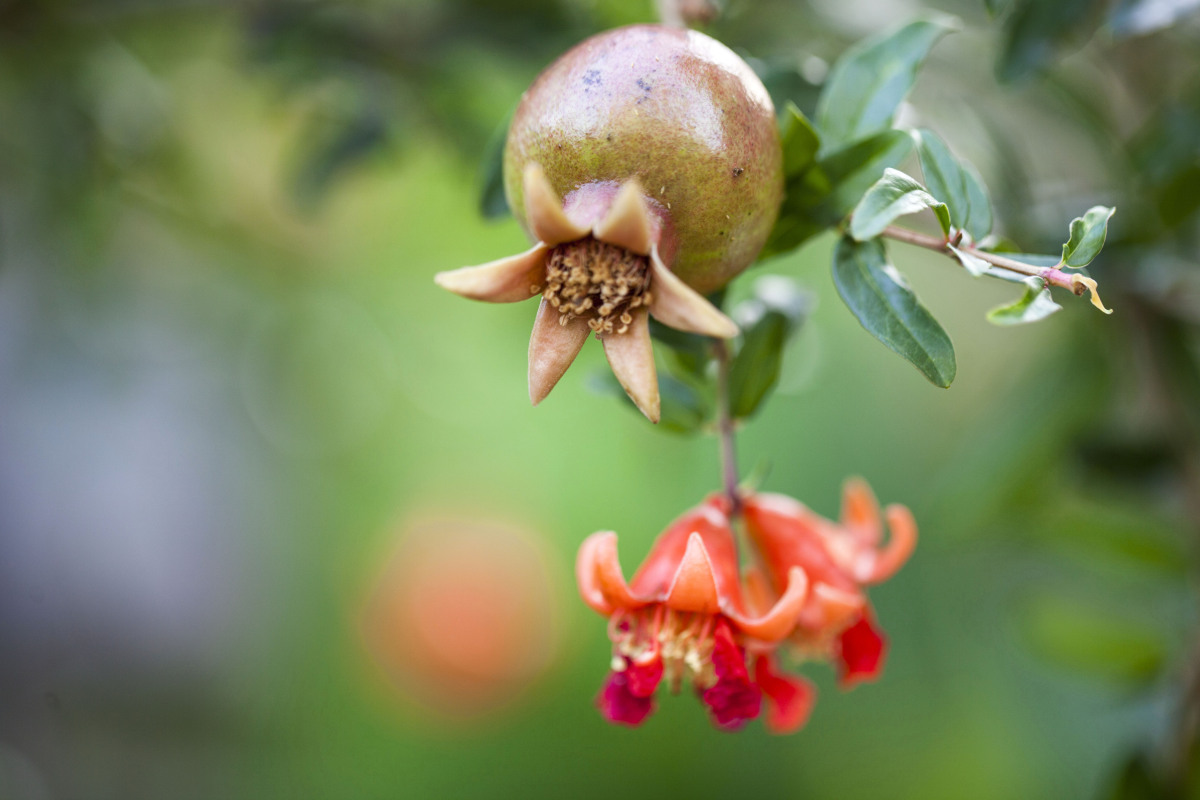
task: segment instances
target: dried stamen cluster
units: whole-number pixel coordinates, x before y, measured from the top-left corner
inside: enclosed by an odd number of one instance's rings
[[[648,258],[589,236],[584,239],[559,245],[550,252],[547,259],[546,286],[539,289],[545,298],[559,313],[559,324],[565,326],[574,318],[588,315],[588,326],[596,333],[625,333],[633,321],[632,310],[651,304],[652,298],[649,288],[651,276]]]

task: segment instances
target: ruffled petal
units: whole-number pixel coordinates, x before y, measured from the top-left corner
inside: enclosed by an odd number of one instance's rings
[[[542,244],[538,244],[526,252],[481,265],[437,273],[434,278],[437,285],[461,296],[476,300],[498,303],[517,302],[528,299],[541,291],[545,276],[546,258],[549,248]]]
[[[652,299],[649,310],[654,317],[667,326],[684,331],[724,339],[732,338],[738,334],[738,326],[705,298],[682,281],[664,265],[655,248],[650,257],[652,276],[650,288]]]
[[[641,187],[636,180],[632,179],[622,185],[607,213],[594,227],[593,234],[598,240],[620,247],[637,255],[646,256],[650,254],[654,243],[654,224]]]
[[[612,671],[596,699],[596,705],[607,720],[614,723],[635,727],[640,725],[655,709],[653,694],[646,696],[638,696],[630,689],[630,678],[626,671]]]
[[[526,167],[523,178],[526,217],[532,233],[539,241],[550,247],[566,242],[574,241],[582,238],[588,234],[588,230],[572,222],[564,212],[562,202],[555,192],[540,164],[530,162]]]
[[[879,550],[870,552],[868,557],[862,558],[856,568],[856,579],[863,584],[874,584],[884,581],[896,573],[907,561],[915,549],[917,541],[917,526],[911,513],[905,506],[894,504],[885,509],[890,533],[890,538],[886,546]]]
[[[770,732],[781,735],[793,733],[804,727],[808,720],[816,699],[816,687],[804,678],[780,673],[775,670],[774,657],[767,655],[757,657],[755,668],[755,680],[767,700],[768,708],[766,726]]]
[[[582,347],[591,331],[585,318],[576,317],[560,325],[560,313],[544,298],[540,304],[530,340],[528,359],[528,375],[529,393],[532,404],[536,406],[548,395],[569,367]]]
[[[761,710],[761,691],[750,679],[743,650],[737,645],[727,624],[721,621],[716,627],[713,640],[712,662],[717,681],[701,692],[701,699],[708,708],[715,725],[723,730],[730,731],[738,730],[748,721],[757,717]]]
[[[835,649],[839,670],[839,683],[842,689],[849,689],[861,682],[875,680],[882,671],[887,649],[886,637],[874,626],[871,613],[867,609],[856,622],[845,630],[838,638]]]
[[[837,545],[826,533],[831,524],[798,501],[784,495],[764,493],[746,497],[744,511],[748,534],[761,554],[773,582],[777,587],[784,585],[788,569],[793,566],[802,566],[812,582],[852,588],[852,580],[831,551],[831,545]]]
[[[712,565],[699,533],[692,533],[689,537],[686,551],[680,563],[666,597],[665,603],[667,607],[676,611],[715,614],[720,612],[720,603]]]
[[[842,525],[853,532],[856,538],[863,543],[877,544],[883,536],[878,502],[868,484],[860,478],[851,478],[844,483],[841,516]]]
[[[802,568],[796,566],[789,570],[787,587],[782,596],[766,613],[756,617],[748,617],[732,609],[727,609],[723,612],[744,634],[764,642],[776,642],[788,636],[795,628],[808,597],[809,582]]]
[[[660,398],[653,349],[649,331],[647,311],[643,308],[632,312],[632,322],[624,333],[611,333],[603,335],[602,341],[607,359],[616,377],[632,401],[651,422],[657,423],[661,417]]]
[[[587,605],[602,615],[609,616],[616,610],[606,598],[598,580],[597,559],[597,549],[608,536],[615,538],[616,534],[612,532],[597,532],[588,537],[581,545],[577,555],[576,566],[576,574],[577,586],[582,598]]]
[[[609,614],[618,609],[635,609],[646,605],[647,601],[633,593],[624,579],[618,560],[617,549],[617,536],[614,531],[596,532],[587,538],[578,553],[576,570],[580,591],[583,598],[591,607],[603,614]]]
[[[831,633],[843,630],[862,613],[867,601],[859,591],[844,590],[824,583],[816,583],[810,593],[809,600],[800,617],[799,626],[812,633]]]
[[[631,693],[639,697],[648,697],[654,694],[663,677],[664,671],[664,664],[660,652],[657,648],[643,658],[633,659],[625,657],[625,673],[627,677],[627,685]]]

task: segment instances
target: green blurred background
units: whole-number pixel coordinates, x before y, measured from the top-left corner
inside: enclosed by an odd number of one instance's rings
[[[989,327],[982,313],[1012,298],[1012,287],[974,282],[938,255],[892,248],[922,297],[954,337],[960,368],[953,388],[938,391],[861,329],[832,290],[829,238],[747,273],[791,275],[818,299],[788,357],[780,392],[739,437],[743,470],[766,469],[765,484],[834,517],[844,477],[864,475],[882,500],[911,506],[923,537],[911,564],[871,596],[893,645],[883,681],[840,694],[827,667],[807,667],[821,694],[809,727],[791,737],[713,731],[693,698],[663,696],[658,714],[636,732],[607,725],[591,704],[609,663],[605,624],[578,601],[571,578],[575,547],[595,529],[618,530],[627,572],[671,519],[719,484],[714,440],[666,434],[588,384],[604,359],[591,344],[552,396],[536,411],[527,404],[524,356],[534,305],[474,306],[435,288],[432,273],[516,252],[526,241],[512,219],[485,221],[478,204],[486,145],[534,75],[575,41],[610,26],[655,18],[649,0],[411,0],[343,2],[0,2],[0,799],[634,797],[1024,798],[1153,797],[1122,793],[1193,747],[1186,723],[1194,661],[1198,468],[1196,210],[1200,203],[1200,36],[1190,2],[993,2],[929,2],[964,23],[933,52],[902,119],[937,129],[989,179],[1002,229],[1030,252],[1053,251],[1071,218],[1096,201],[1118,206],[1108,249],[1093,269],[1116,315],[1106,319],[1080,300],[1037,326]],[[361,643],[356,616],[404,519],[435,513],[506,519],[544,538],[558,622],[551,667],[500,711],[462,718],[390,690]],[[753,60],[777,95],[810,109],[827,66],[853,41],[907,20],[924,6],[910,0],[731,0],[710,32]]]

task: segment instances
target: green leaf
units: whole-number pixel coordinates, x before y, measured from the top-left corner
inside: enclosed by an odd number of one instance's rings
[[[1101,21],[1099,11],[1102,4],[1089,0],[1020,0],[1007,22],[1006,37],[997,70],[1000,80],[1007,81],[1022,79],[1047,66],[1064,50],[1082,44],[1088,40]]]
[[[817,103],[817,122],[826,148],[836,148],[891,127],[895,112],[914,84],[917,71],[936,42],[947,33],[960,27],[956,19],[940,15],[914,21],[886,35],[865,40],[848,49],[833,67]]]
[[[1110,609],[1097,607],[1080,599],[1054,594],[1045,594],[1029,603],[1022,613],[1021,628],[1031,648],[1044,658],[1073,670],[1120,682],[1144,683],[1156,676],[1165,662],[1166,648],[1161,636],[1147,628],[1145,622],[1120,617]]]
[[[947,204],[952,222],[956,227],[967,232],[976,243],[990,233],[993,224],[990,200],[981,178],[971,165],[956,158],[942,139],[930,130],[922,129],[912,133],[916,142],[923,175],[930,193]]]
[[[898,217],[928,209],[933,209],[945,234],[949,235],[950,219],[948,207],[933,196],[919,183],[905,173],[889,167],[884,170],[884,175],[867,190],[852,213],[849,230],[851,235],[858,241],[865,241],[876,237]]]
[[[958,248],[952,245],[947,245],[947,247],[963,267],[974,277],[979,277],[987,274],[991,266],[988,262],[964,250]]]
[[[798,178],[788,181],[787,194],[779,216],[761,256],[767,258],[796,248],[812,237],[839,223],[857,204],[862,195],[882,174],[885,168],[897,165],[906,157],[913,143],[906,132],[892,130],[873,136],[825,156]]]
[[[710,402],[697,388],[667,373],[660,371],[658,378],[661,408],[661,418],[656,428],[674,433],[688,435],[698,433],[710,418],[712,410]],[[588,380],[589,389],[599,394],[610,395],[617,398],[630,409],[637,410],[612,372],[606,371],[593,373]]]
[[[778,384],[784,354],[788,340],[803,323],[813,304],[810,294],[801,289],[793,279],[777,275],[763,275],[755,281],[752,298],[738,305],[732,313],[743,331],[742,342],[731,364],[729,386],[732,415],[736,418],[745,418],[753,415]]]
[[[710,418],[712,410],[707,398],[693,386],[667,373],[659,373],[659,385],[661,408],[661,415],[659,426],[675,433],[692,434],[699,432]]]
[[[1115,212],[1114,208],[1095,206],[1086,212],[1084,216],[1073,220],[1071,224],[1069,241],[1063,247],[1061,262],[1068,267],[1081,268],[1087,266],[1099,253],[1104,245],[1109,220]]]
[[[944,202],[948,207],[951,219],[956,228],[965,228],[965,222],[970,216],[970,206],[966,191],[965,177],[957,159],[953,155],[943,140],[935,133],[927,129],[919,129],[912,133],[917,146],[917,150],[924,179],[930,193]]]
[[[493,133],[486,146],[480,168],[480,184],[479,209],[482,216],[488,219],[494,219],[506,216],[510,213],[505,194],[503,176],[503,158],[508,130],[511,118],[511,113]]]
[[[781,135],[785,175],[789,177],[800,176],[814,165],[820,142],[819,137],[812,124],[803,114],[795,104],[789,102],[785,109]]]
[[[841,297],[866,330],[895,352],[910,361],[934,384],[944,388],[949,386],[955,377],[956,365],[952,343],[943,329],[916,297],[901,274],[888,262],[885,249],[878,239],[860,243],[844,236],[835,248],[833,267],[834,282]]]
[[[985,238],[993,229],[993,216],[990,197],[982,178],[974,167],[968,162],[960,162],[963,170],[970,209],[969,217],[963,226],[971,236],[974,241],[978,242]]]
[[[788,321],[784,315],[776,311],[766,311],[753,325],[743,328],[743,344],[731,364],[729,378],[730,406],[732,415],[736,418],[750,417],[758,408],[778,381],[784,346],[787,337]]]
[[[902,131],[892,130],[873,136],[830,154],[819,161],[819,166],[831,186],[831,193],[821,204],[819,209],[821,218],[836,223],[852,211],[864,194],[883,174],[886,168],[897,166],[908,154],[912,146],[910,135]]]
[[[1043,319],[1060,310],[1061,306],[1054,301],[1049,288],[1044,286],[1044,282],[1036,278],[1030,278],[1027,283],[1027,288],[1023,296],[1012,304],[995,308],[988,312],[987,319],[994,324],[1005,326],[1029,323]]]

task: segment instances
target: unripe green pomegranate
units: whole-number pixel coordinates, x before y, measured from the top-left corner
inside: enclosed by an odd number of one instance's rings
[[[747,65],[729,49],[697,31],[639,24],[596,35],[571,50],[544,71],[522,98],[509,131],[504,161],[506,196],[515,216],[537,244],[525,253],[479,266],[438,274],[439,285],[469,298],[507,303],[543,294],[528,353],[530,396],[535,405],[548,394],[570,364],[591,331],[596,333],[622,386],[647,417],[657,422],[660,405],[647,315],[681,330],[722,338],[735,336],[738,328],[701,295],[723,287],[754,260],[771,231],[783,196],[782,156],[772,103],[764,87]]]
[[[506,195],[510,206],[527,231],[522,183],[523,170],[530,163],[540,164],[555,191],[571,206],[576,194],[596,191],[595,185],[636,178],[649,197],[662,207],[673,226],[678,249],[673,258],[662,242],[659,251],[674,273],[702,294],[718,289],[748,266],[761,250],[774,223],[783,194],[782,158],[773,105],[762,83],[741,58],[717,41],[697,31],[639,24],[593,36],[561,57],[538,77],[521,100],[509,130],[504,163]]]

